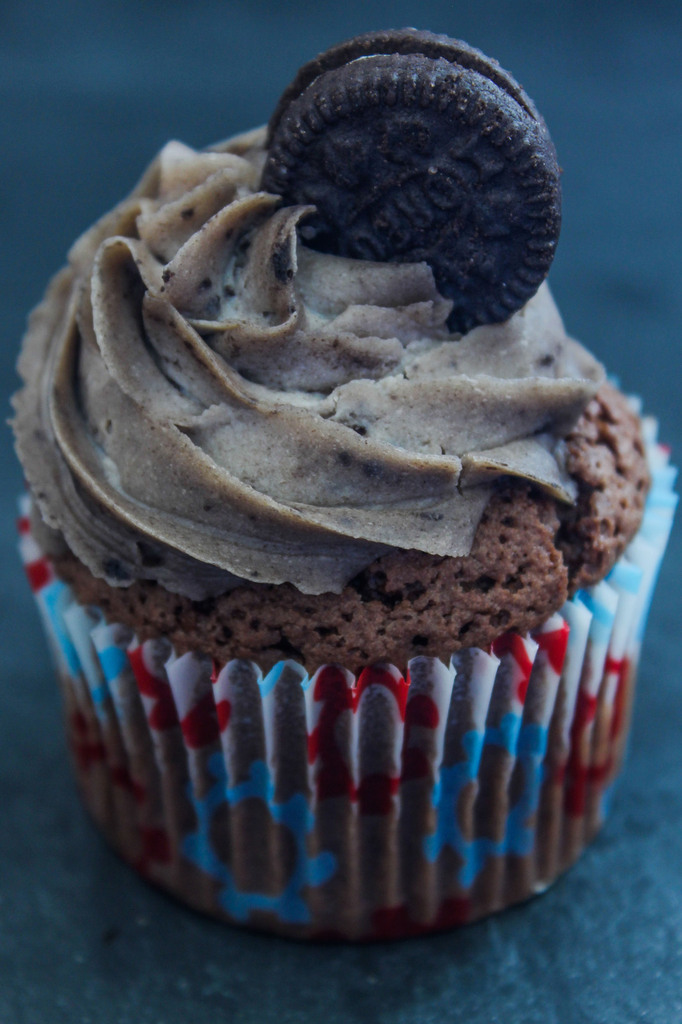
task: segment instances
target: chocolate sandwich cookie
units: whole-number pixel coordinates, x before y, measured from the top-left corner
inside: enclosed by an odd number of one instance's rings
[[[512,97],[537,121],[543,120],[530,98],[510,74],[500,67],[499,63],[463,41],[441,34],[409,28],[364,33],[335,45],[302,66],[291,83],[283,93],[268,123],[268,137],[269,143],[287,108],[299,96],[322,74],[363,57],[396,54],[402,55],[417,54],[435,59],[442,58],[461,67],[477,71],[495,83]]]
[[[547,273],[555,252],[560,226],[560,186],[555,152],[543,121],[514,79],[477,51],[449,38],[408,31],[364,36],[340,45],[304,67],[284,95],[270,123],[270,148],[261,183],[263,189],[281,195],[285,203],[312,205],[316,208],[301,231],[308,245],[338,255],[384,262],[428,262],[440,291],[454,302],[448,325],[452,331],[466,332],[478,324],[504,321],[534,294]]]

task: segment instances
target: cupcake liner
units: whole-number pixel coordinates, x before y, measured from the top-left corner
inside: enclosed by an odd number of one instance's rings
[[[111,844],[145,877],[200,910],[229,921],[298,937],[369,939],[417,934],[471,921],[540,892],[574,861],[602,824],[624,755],[642,635],[677,500],[667,449],[657,443],[655,420],[643,421],[653,481],[640,532],[605,581],[578,594],[530,635],[503,634],[486,651],[469,647],[446,661],[422,656],[409,662],[405,676],[392,664],[369,665],[356,676],[340,665],[323,665],[310,675],[295,661],[282,661],[265,674],[254,662],[234,661],[218,666],[199,651],[177,656],[165,637],[140,643],[128,627],[107,622],[99,609],[80,606],[30,535],[30,499],[23,498],[19,523],[21,553],[60,677],[74,766],[86,805]]]

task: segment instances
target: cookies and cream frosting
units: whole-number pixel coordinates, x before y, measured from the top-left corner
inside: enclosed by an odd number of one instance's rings
[[[461,338],[446,329],[451,302],[439,295],[427,264],[383,264],[320,254],[306,247],[306,207],[287,207],[257,189],[265,156],[263,132],[258,131],[202,153],[176,143],[167,144],[132,195],[80,238],[31,320],[19,364],[26,387],[15,397],[17,448],[43,520],[92,571],[115,586],[152,578],[170,590],[197,598],[224,591],[244,580],[293,584],[306,594],[340,590],[360,570],[391,548],[415,549],[441,556],[466,556],[495,480],[509,474],[530,480],[567,503],[575,499],[574,486],[562,465],[563,439],[603,380],[602,367],[566,333],[546,285],[506,323],[478,327]]]

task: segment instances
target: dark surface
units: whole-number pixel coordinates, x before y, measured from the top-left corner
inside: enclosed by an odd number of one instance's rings
[[[172,1024],[176,1022],[398,1022],[465,1021],[469,1024],[676,1023],[682,1019],[682,690],[678,665],[680,540],[675,532],[654,604],[644,654],[629,762],[603,835],[564,879],[534,903],[458,932],[392,945],[308,948],[205,922],[147,887],[111,855],[84,818],[71,782],[59,722],[59,703],[35,613],[15,555],[11,523],[21,478],[6,435],[0,451],[3,585],[0,600],[4,679],[0,691],[0,1021],[4,1024]],[[411,3],[349,0],[340,5],[203,2],[197,13],[185,2],[27,4],[6,0],[0,7],[0,93],[3,191],[1,300],[3,402],[15,385],[12,368],[25,317],[76,234],[121,196],[160,146],[173,135],[197,147],[265,120],[298,66],[321,49],[359,31],[413,23],[460,37],[499,59],[524,84],[550,126],[564,172],[564,228],[550,280],[569,328],[659,414],[663,437],[682,452],[680,325],[682,321],[680,165],[682,7],[677,0],[666,3],[605,2]]]

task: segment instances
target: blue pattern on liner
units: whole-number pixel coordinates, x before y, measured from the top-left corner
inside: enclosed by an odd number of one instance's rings
[[[517,747],[517,760],[523,769],[524,785],[519,800],[509,811],[507,822],[505,840],[505,851],[521,856],[528,855],[532,849],[534,841],[533,829],[527,824],[538,809],[544,772],[542,763],[547,749],[548,729],[535,723],[530,723],[522,728]]]
[[[106,722],[108,715],[106,706],[109,695],[108,685],[101,668],[97,652],[92,637],[92,629],[104,619],[101,612],[90,607],[87,609],[74,602],[64,613],[64,622],[79,658],[80,670],[87,684],[97,716],[102,722]]]
[[[533,845],[533,829],[528,823],[537,810],[543,777],[542,763],[547,747],[548,729],[532,722],[519,729],[520,717],[510,712],[501,720],[504,724],[498,729],[486,728],[485,738],[475,730],[466,733],[462,740],[468,759],[442,768],[439,783],[434,789],[433,800],[437,813],[436,833],[424,839],[424,852],[428,861],[435,862],[445,847],[453,849],[462,859],[457,881],[466,889],[473,884],[490,856],[510,854],[524,856],[530,853]],[[487,744],[500,746],[514,756],[522,769],[524,781],[520,797],[508,811],[504,839],[497,841],[483,837],[468,841],[462,833],[458,813],[458,805],[463,788],[477,777],[483,747]]]
[[[329,880],[336,871],[336,859],[332,853],[324,851],[313,858],[306,851],[307,836],[314,826],[314,816],[309,808],[304,794],[298,793],[279,805],[274,802],[274,788],[267,765],[261,760],[251,763],[249,779],[233,787],[228,787],[223,756],[217,751],[209,760],[208,770],[215,781],[208,793],[200,801],[189,791],[198,817],[198,830],[184,838],[182,850],[189,859],[222,884],[219,900],[225,911],[239,921],[246,921],[252,910],[264,910],[276,913],[282,921],[294,924],[307,924],[311,919],[310,911],[302,895],[303,889],[308,885],[319,886]],[[293,834],[296,852],[294,867],[282,892],[275,895],[242,891],[236,887],[232,872],[216,855],[209,841],[211,819],[225,802],[231,807],[250,797],[260,798],[266,803],[274,822],[287,828]]]
[[[513,712],[508,712],[502,718],[498,727],[487,727],[485,732],[484,745],[493,745],[501,747],[513,756],[515,751],[521,725],[521,716]]]
[[[41,590],[39,596],[42,600],[44,609],[47,615],[49,624],[52,629],[52,634],[65,661],[69,672],[75,679],[79,677],[81,670],[81,664],[75,647],[70,637],[63,620],[63,610],[73,602],[72,591],[63,581],[55,580]]]
[[[266,676],[259,681],[259,687],[262,697],[265,697],[272,693],[283,672],[286,662],[280,661],[274,665],[272,669],[268,672]]]
[[[128,668],[129,664],[126,651],[116,646],[112,645],[97,652],[99,659],[104,674],[107,681],[111,682],[115,681],[118,676]]]
[[[612,569],[605,580],[626,591],[631,594],[637,594],[642,580],[643,572],[637,565],[620,560]]]
[[[607,644],[610,637],[615,617],[615,608],[608,608],[592,590],[579,590],[575,596],[588,610],[592,615],[592,620],[590,624],[590,637],[596,644]],[[598,590],[600,585],[593,589]]]

